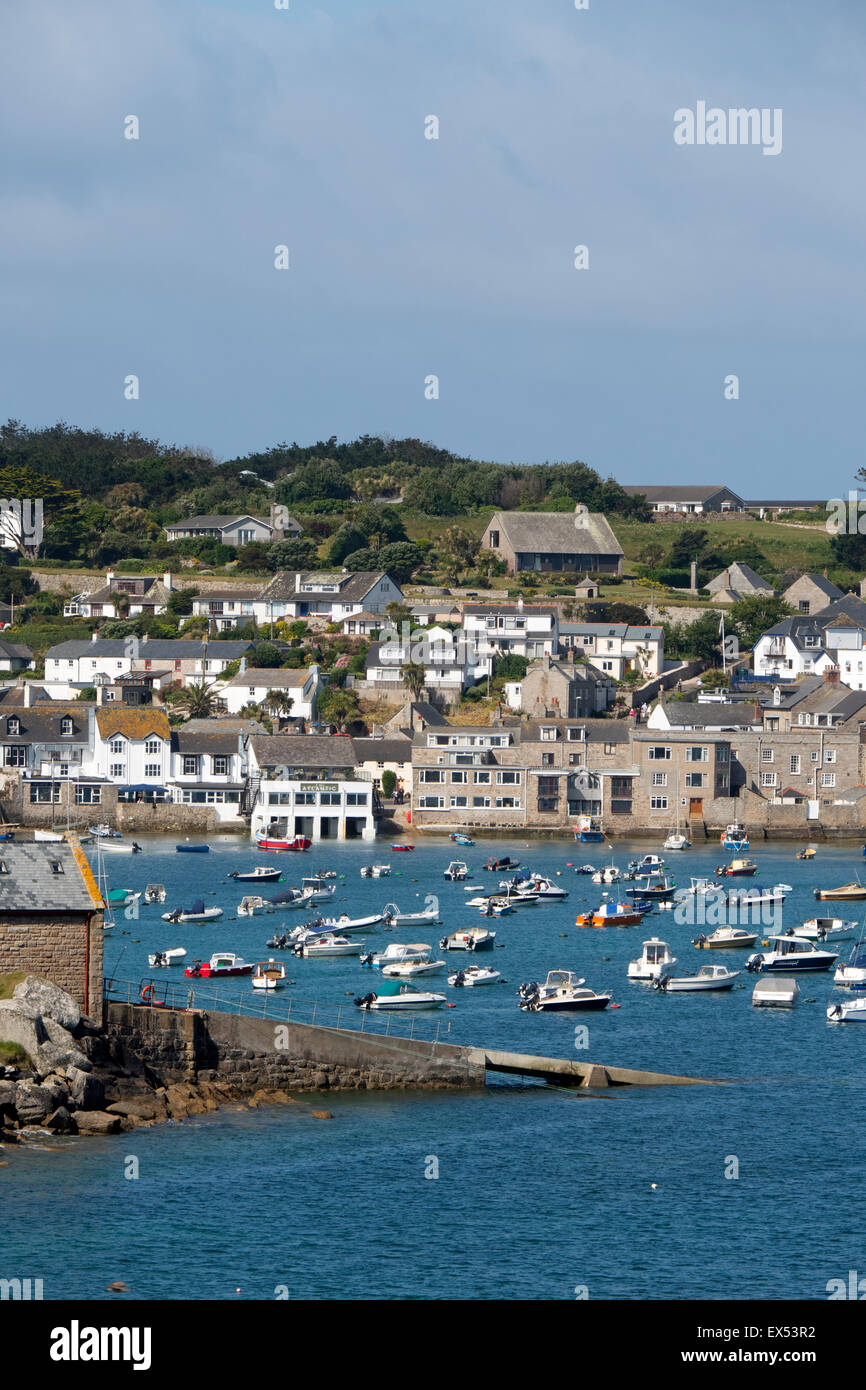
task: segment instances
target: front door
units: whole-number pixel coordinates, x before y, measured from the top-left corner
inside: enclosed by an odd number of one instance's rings
[[[689,813],[690,817],[702,817],[703,799],[701,798],[690,798],[689,809]]]

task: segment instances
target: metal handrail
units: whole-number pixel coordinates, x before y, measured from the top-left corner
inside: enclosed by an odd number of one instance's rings
[[[147,976],[136,982],[109,977],[102,979],[105,1001],[140,1005],[150,1003],[158,1007],[180,1012],[228,1012],[278,1022],[294,1022],[318,1027],[380,1033],[388,1036],[416,1038],[418,1024],[424,1025],[422,1038],[436,1044],[444,1033],[451,1033],[451,1022],[421,1020],[388,1013],[379,1016],[367,1010],[353,1010],[348,1025],[343,1024],[344,1005],[295,997],[277,1000],[267,993],[260,1000],[222,994],[218,985],[202,989],[199,978],[182,987]],[[153,994],[149,1000],[142,999],[142,989],[152,986]],[[319,1016],[320,1012],[333,1021],[323,1021]]]

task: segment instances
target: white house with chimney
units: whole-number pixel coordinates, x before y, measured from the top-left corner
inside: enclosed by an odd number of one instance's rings
[[[174,586],[172,575],[168,570],[161,576],[119,575],[109,569],[104,585],[95,585],[93,589],[81,592],[64,603],[64,617],[114,619],[121,616],[158,615],[165,613]]]

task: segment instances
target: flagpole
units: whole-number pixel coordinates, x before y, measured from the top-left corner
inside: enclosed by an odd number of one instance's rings
[[[722,613],[720,621],[719,634],[722,639],[722,646],[723,672],[725,675],[727,671],[726,662],[725,632],[724,625],[724,613]]]

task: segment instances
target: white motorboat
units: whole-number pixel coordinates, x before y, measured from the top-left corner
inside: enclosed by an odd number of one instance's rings
[[[465,881],[468,875],[468,871],[466,863],[462,861],[451,861],[444,872],[443,876],[450,881]]]
[[[319,875],[303,878],[301,884],[301,900],[306,903],[326,902],[333,898],[336,892],[336,884],[327,882]]]
[[[858,926],[858,922],[844,919],[817,917],[808,920],[793,930],[793,934],[804,939],[822,942],[849,939],[854,936]]]
[[[656,937],[644,941],[641,956],[629,963],[627,971],[628,978],[636,980],[652,982],[663,973],[668,973],[676,961],[676,957],[671,954],[668,944]]]
[[[219,919],[223,914],[222,908],[215,906],[205,908],[203,900],[199,899],[188,908],[176,908],[169,912],[161,914],[163,920],[173,922],[203,922]]]
[[[243,976],[252,974],[255,966],[246,962],[241,956],[231,952],[219,952],[212,955],[208,962],[197,960],[185,968],[184,973],[185,977],[194,978],[217,978]]]
[[[153,968],[179,966],[187,956],[187,950],[183,948],[173,948],[168,950],[149,953],[148,958],[149,965]]]
[[[771,950],[755,953],[746,962],[746,969],[756,972],[772,972],[776,973],[826,971],[838,960],[838,953],[820,949],[811,941],[792,935],[770,936]]]
[[[518,991],[521,1009],[527,1011],[563,1012],[582,1011],[599,1011],[605,1009],[612,999],[610,994],[598,994],[586,985],[585,979],[571,971],[563,970],[548,971],[547,979],[543,985],[533,981],[522,984]]]
[[[675,896],[679,899],[691,897],[699,897],[712,896],[723,892],[722,886],[706,876],[691,876],[689,887],[678,890]]]
[[[455,931],[441,939],[439,943],[440,949],[445,950],[478,951],[494,948],[496,933],[482,927],[471,927]]]
[[[770,888],[766,888],[760,885],[751,885],[747,887],[726,889],[722,890],[723,900],[727,906],[739,910],[747,910],[758,906],[783,902],[792,889],[790,884],[779,883]]]
[[[699,949],[741,949],[754,947],[758,934],[736,926],[722,925],[708,935],[701,934],[693,940],[692,944]]]
[[[142,853],[142,846],[136,841],[130,841],[120,838],[106,838],[98,841],[100,851],[115,853]]]
[[[408,961],[428,960],[432,951],[432,946],[425,943],[401,943],[391,942],[383,951],[376,953],[372,952],[362,958],[362,963],[376,968],[395,963],[402,963]]]
[[[392,869],[391,863],[383,863],[381,864],[365,865],[360,870],[360,876],[366,878],[376,878],[390,876]]]
[[[88,827],[90,835],[100,839],[105,838],[121,838],[120,832],[113,828],[107,823],[101,823],[97,825],[92,825]]]
[[[416,990],[410,986],[396,981],[384,980],[377,989],[354,1001],[359,1008],[374,1011],[396,1011],[427,1010],[439,1008],[446,1003],[446,996]]]
[[[417,977],[441,973],[446,967],[446,962],[442,960],[435,961],[423,960],[408,960],[406,961],[392,962],[381,967],[381,972],[384,977],[411,979]]]
[[[800,994],[798,983],[793,977],[785,978],[771,975],[759,978],[753,990],[752,999],[753,1006],[774,1007],[790,1007],[795,1004]]]
[[[866,997],[853,1000],[841,1001],[828,1006],[826,1012],[828,1020],[836,1022],[866,1022]]]
[[[567,891],[548,876],[537,874],[527,874],[524,878],[516,877],[511,880],[501,880],[499,885],[500,889],[505,890],[506,895],[513,898],[526,897],[533,897],[540,901],[553,900],[557,901],[566,899],[569,895]]]
[[[488,967],[478,966],[469,966],[448,976],[448,984],[452,987],[469,987],[494,984],[501,979],[501,972]]]
[[[628,877],[635,877],[642,876],[647,874],[663,872],[667,867],[664,858],[654,854],[648,853],[641,858],[628,862]]]
[[[323,933],[313,932],[296,939],[292,948],[295,955],[306,958],[354,956],[359,955],[364,946],[364,941],[351,941],[349,938],[332,933]]]
[[[146,884],[144,892],[143,900],[145,904],[150,905],[164,903],[166,900],[166,890],[163,884],[157,883]]]
[[[389,926],[404,926],[421,925],[428,922],[438,923],[440,919],[439,915],[438,906],[431,905],[418,912],[401,912],[396,903],[392,902],[385,905],[381,919]]]
[[[722,964],[706,964],[694,976],[676,977],[663,973],[653,980],[653,986],[664,993],[730,990],[740,975],[740,971],[732,971]]]
[[[258,895],[251,895],[243,897],[237,908],[237,916],[253,916],[264,912],[266,904],[264,899]]]
[[[251,981],[253,988],[270,991],[284,988],[286,978],[286,972],[284,963],[275,961],[271,958],[266,961],[257,962]]]
[[[314,927],[328,931],[339,931],[343,935],[371,929],[383,921],[383,914],[373,914],[359,918],[351,918],[348,914],[344,913],[337,917],[324,917],[317,919]]]
[[[866,951],[863,947],[862,942],[858,941],[857,945],[852,949],[847,962],[837,964],[834,974],[834,981],[836,985],[849,988],[866,988]]]
[[[506,898],[489,897],[477,903],[478,909],[481,915],[487,917],[499,917],[512,914],[515,910],[514,903]]]

